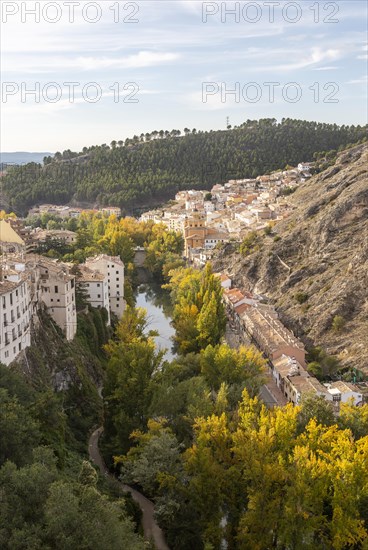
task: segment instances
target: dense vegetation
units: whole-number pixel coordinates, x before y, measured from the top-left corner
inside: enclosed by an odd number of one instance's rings
[[[71,343],[65,342],[47,315],[40,315],[44,336],[26,353],[33,369],[28,381],[13,370],[0,366],[0,545],[6,550],[35,549],[137,550],[147,548],[136,533],[124,501],[101,481],[85,456],[87,437],[93,425],[103,422],[104,432],[101,447],[108,464],[126,482],[134,485],[155,502],[156,517],[172,550],[216,550],[224,546],[230,550],[300,550],[368,550],[368,404],[359,408],[344,404],[337,419],[332,406],[322,398],[307,397],[300,407],[289,406],[268,411],[257,399],[264,376],[266,361],[254,347],[230,348],[224,341],[225,317],[220,280],[213,275],[210,264],[202,271],[184,268],[180,263],[181,239],[161,226],[97,215],[86,215],[74,222],[78,237],[76,246],[66,250],[51,241],[43,252],[79,263],[88,254],[104,251],[121,256],[130,266],[136,245],[146,247],[148,268],[155,278],[166,283],[173,305],[173,322],[176,332],[177,357],[169,363],[157,349],[144,310],[128,306],[112,335],[104,325],[105,311],[80,312],[77,338]],[[55,392],[49,378],[67,372],[73,375],[68,388]],[[40,222],[61,227],[64,222],[45,218]],[[96,389],[104,381],[102,404]],[[321,353],[316,349],[314,359],[322,362]],[[135,276],[133,267],[127,268],[130,277]]]
[[[156,131],[122,141],[112,141],[110,146],[106,145],[85,147],[80,154],[68,150],[56,153],[54,158],[46,157],[43,166],[33,163],[11,169],[3,180],[3,190],[12,209],[23,214],[33,205],[43,202],[66,203],[72,200],[103,205],[112,204],[122,207],[125,212],[162,202],[171,197],[180,189],[193,188],[207,188],[230,179],[253,177],[303,161],[312,161],[314,152],[336,150],[366,138],[366,127],[342,126],[289,119],[284,119],[279,123],[274,119],[249,120],[232,130],[207,132],[185,129],[182,138],[180,131]]]
[[[113,339],[107,347],[109,358],[105,388],[105,432],[103,446],[107,459],[125,482],[136,485],[156,503],[156,518],[165,531],[169,546],[174,550],[227,548],[231,550],[253,548],[258,550],[279,549],[356,550],[367,547],[368,460],[368,405],[359,408],[346,404],[341,406],[340,416],[336,419],[332,405],[319,397],[305,397],[301,407],[289,406],[269,411],[257,399],[266,362],[255,348],[232,349],[222,341],[223,325],[220,302],[221,290],[208,265],[203,272],[180,268],[171,272],[169,285],[174,305],[174,323],[179,355],[170,363],[163,360],[162,353],[156,350],[142,311],[133,309],[126,312]],[[211,315],[205,314],[206,322],[199,322],[207,296],[211,296]]]
[[[210,263],[203,272],[191,268],[185,269],[180,268],[171,272],[170,282],[167,286],[171,291],[173,301],[175,305],[173,316],[173,323],[176,332],[175,341],[178,351],[182,354],[193,352],[198,352],[210,345],[215,346],[220,343],[225,331],[226,321],[224,306],[222,300],[222,292],[220,280],[212,274]]]
[[[156,503],[156,518],[165,531],[169,546],[174,550],[199,549],[217,549],[226,543],[229,550],[254,548],[258,550],[279,549],[356,550],[367,547],[368,459],[368,405],[359,408],[346,404],[342,405],[339,418],[335,417],[332,405],[320,397],[307,397],[299,408],[292,405],[268,411],[256,398],[262,381],[264,360],[254,348],[231,349],[225,344],[209,345],[198,353],[180,355],[170,363],[163,361],[161,353],[155,351],[151,336],[141,332],[145,321],[142,311],[126,311],[115,338],[108,346],[110,357],[105,388],[105,432],[103,448],[111,465],[120,473],[123,481],[137,486]]]
[[[27,365],[25,375],[19,364],[11,368],[0,365],[0,483],[1,506],[0,513],[0,546],[5,550],[35,549],[50,549],[67,550],[71,548],[124,550],[128,547],[137,550],[144,548],[143,542],[135,532],[135,526],[127,512],[126,501],[99,478],[94,468],[85,459],[88,436],[93,426],[101,422],[102,404],[97,392],[98,381],[102,374],[102,366],[83,343],[88,335],[85,331],[86,325],[94,328],[98,314],[97,310],[92,317],[84,314],[86,324],[80,326],[78,336],[72,344],[66,342],[46,314],[40,316],[40,326],[35,344],[27,350]]]
[[[114,215],[109,216],[102,213],[92,213],[84,212],[78,219],[72,218],[65,220],[46,214],[28,217],[26,221],[27,225],[51,230],[58,229],[64,229],[76,232],[76,244],[67,244],[55,238],[47,238],[46,242],[40,243],[35,251],[46,256],[77,264],[84,262],[87,257],[102,253],[114,256],[118,256],[124,261],[127,277],[132,277],[134,270],[135,247],[144,247],[147,253],[145,266],[157,282],[168,281],[170,271],[183,265],[182,255],[183,245],[183,239],[181,235],[173,231],[168,231],[164,225],[147,222],[139,222],[134,218],[128,217],[119,219]]]

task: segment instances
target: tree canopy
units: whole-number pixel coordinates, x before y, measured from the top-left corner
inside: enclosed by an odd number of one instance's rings
[[[79,153],[68,150],[56,153],[54,158],[46,158],[43,165],[31,163],[24,166],[11,168],[3,180],[3,191],[14,211],[23,214],[32,206],[41,202],[63,204],[74,200],[103,205],[113,204],[122,207],[126,212],[164,202],[179,190],[191,188],[209,189],[214,183],[222,183],[230,179],[255,177],[265,173],[304,161],[312,161],[315,152],[334,150],[366,138],[366,128],[304,121],[286,118],[278,122],[274,119],[248,120],[234,129],[207,132],[185,129],[182,138],[179,131],[156,131],[129,139],[112,142],[111,146],[105,145],[86,147]]]

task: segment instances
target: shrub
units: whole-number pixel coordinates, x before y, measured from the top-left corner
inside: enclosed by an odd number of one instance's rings
[[[309,297],[307,293],[300,291],[295,294],[295,300],[300,304],[301,304],[305,303],[308,299],[308,297]]]
[[[342,316],[338,315],[335,315],[332,322],[332,329],[336,332],[341,332],[345,325],[345,320]]]
[[[270,235],[272,234],[272,227],[269,225],[267,225],[264,230],[265,235],[269,236]]]

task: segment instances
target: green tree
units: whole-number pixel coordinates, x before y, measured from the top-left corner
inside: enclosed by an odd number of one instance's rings
[[[323,396],[319,396],[311,394],[307,394],[302,400],[299,415],[299,423],[300,429],[305,429],[305,428],[311,419],[315,419],[317,423],[326,426],[330,426],[336,423],[332,403],[326,400]]]
[[[39,426],[31,416],[26,408],[18,402],[17,397],[10,397],[6,389],[0,387],[0,439],[1,443],[0,448],[0,465],[4,463],[6,460],[10,460],[19,465],[26,464],[31,455],[33,447],[37,445],[40,439]]]
[[[117,326],[114,339],[109,342],[105,347],[109,357],[106,374],[106,379],[103,392],[105,404],[105,448],[110,455],[127,451],[129,447],[129,436],[134,429],[144,429],[148,419],[148,410],[151,399],[151,377],[160,368],[164,351],[156,352],[156,347],[151,333],[146,334],[147,323],[144,310],[138,309],[133,309],[128,306],[120,322]]]

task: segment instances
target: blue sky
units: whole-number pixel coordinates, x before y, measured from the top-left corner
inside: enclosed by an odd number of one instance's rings
[[[199,0],[117,2],[108,0],[97,2],[50,2],[40,1],[39,22],[27,10],[34,9],[36,2],[1,2],[1,31],[2,97],[1,102],[1,151],[31,150],[35,151],[80,150],[83,146],[106,143],[152,130],[194,128],[205,130],[225,128],[227,116],[233,126],[249,118],[289,117],[345,124],[365,124],[367,120],[367,5],[366,1],[308,2],[203,2]],[[36,96],[25,93],[31,89],[36,89]],[[135,102],[127,102],[130,91]],[[236,10],[236,16],[229,13],[231,8]],[[98,101],[92,102],[97,95],[102,95]],[[74,23],[71,13],[73,3]]]

